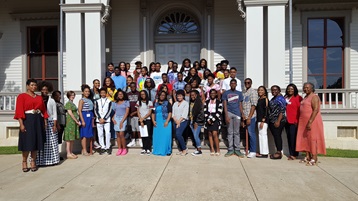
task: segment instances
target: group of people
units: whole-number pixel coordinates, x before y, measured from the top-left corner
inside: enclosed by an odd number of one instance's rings
[[[325,154],[323,124],[320,112],[320,99],[314,92],[314,85],[306,82],[303,87],[305,98],[299,96],[297,86],[293,84],[286,86],[286,92],[282,96],[280,87],[276,85],[271,87],[272,97],[269,101],[267,89],[263,86],[253,89],[251,78],[245,78],[243,90],[235,66],[228,69],[229,61],[224,60],[216,65],[216,71],[212,72],[208,69],[206,60],[202,59],[192,65],[190,59],[184,59],[179,71],[177,62],[169,61],[167,72],[161,72],[161,64],[152,62],[148,68],[139,61],[135,63],[136,69],[131,73],[129,63],[121,62],[116,68],[112,63],[108,64],[105,78],[102,87],[98,79],[94,80],[92,88],[86,84],[81,85],[82,96],[77,105],[73,102],[76,95],[73,90],[66,93],[68,100],[64,106],[61,102],[61,91],[53,91],[51,84],[45,81],[38,84],[33,78],[26,82],[27,92],[19,95],[16,104],[15,118],[20,122],[19,149],[23,154],[23,172],[36,171],[38,166],[58,164],[60,160],[58,146],[64,139],[68,159],[79,158],[73,151],[74,140],[81,139],[82,155],[88,156],[93,154],[94,149],[101,154],[111,154],[111,139],[116,139],[118,147],[117,156],[122,156],[128,154],[128,147],[141,146],[141,155],[151,155],[170,156],[172,152],[172,143],[174,137],[179,151],[177,154],[184,156],[188,154],[187,142],[188,132],[196,149],[191,154],[195,156],[201,155],[202,132],[209,138],[210,156],[220,156],[219,133],[227,142],[227,152],[224,157],[234,156],[245,157],[240,150],[241,130],[247,131],[249,137],[248,144],[242,143],[249,148],[248,158],[267,158],[269,154],[267,129],[269,128],[273,136],[277,152],[270,155],[270,159],[281,159],[283,154],[282,149],[282,131],[286,130],[289,149],[288,160],[295,160],[300,152],[306,152],[306,156],[301,162],[311,166],[317,164],[317,154]],[[31,152],[31,168],[28,168],[27,159]],[[42,92],[40,96],[35,93],[37,89]],[[51,98],[48,94],[52,91]]]

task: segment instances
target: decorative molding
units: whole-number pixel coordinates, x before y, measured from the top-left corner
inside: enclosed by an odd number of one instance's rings
[[[239,13],[240,11],[240,17],[241,15],[242,19],[244,19],[245,22],[246,20],[246,12],[245,12],[242,4],[242,0],[237,0],[238,8]]]
[[[358,3],[324,3],[320,4],[296,4],[295,3],[294,8],[299,10],[302,11],[315,11],[334,10],[350,10],[355,7],[358,7]]]
[[[108,4],[110,4],[111,0],[107,0],[107,4],[105,5],[105,9],[103,15],[101,19],[102,24],[107,24],[109,17],[111,17],[111,13],[112,7]]]
[[[207,0],[206,3],[206,8],[208,15],[212,15],[214,10],[214,4],[213,0]]]
[[[265,6],[282,5],[286,5],[288,2],[288,0],[243,0],[246,7],[247,6]]]
[[[104,12],[105,10],[105,5],[101,3],[83,3],[79,4],[63,4],[59,5],[62,7],[63,12],[68,13],[77,13],[94,12]]]
[[[147,0],[141,0],[140,3],[140,11],[142,16],[145,17],[147,16]]]
[[[55,19],[59,19],[60,17],[60,13],[58,12],[45,12],[43,13],[10,13],[11,17],[15,20],[24,20],[22,21],[29,20],[44,20]]]

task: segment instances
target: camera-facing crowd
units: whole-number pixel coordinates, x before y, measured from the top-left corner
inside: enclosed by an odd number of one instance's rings
[[[79,158],[73,151],[74,140],[81,140],[82,155],[87,156],[97,153],[102,154],[112,154],[111,138],[116,141],[118,148],[115,156],[125,156],[128,152],[128,147],[140,146],[140,155],[148,155],[171,156],[174,138],[178,149],[177,155],[186,156],[189,152],[186,139],[191,138],[195,149],[190,155],[197,156],[202,155],[202,136],[209,140],[210,156],[221,156],[219,135],[226,141],[227,151],[224,156],[237,156],[242,158],[246,155],[240,150],[244,130],[248,135],[248,140],[242,144],[248,148],[247,158],[262,158],[281,159],[283,155],[282,131],[286,131],[289,151],[288,160],[296,160],[300,152],[306,152],[305,158],[299,161],[309,166],[317,165],[317,155],[326,153],[324,141],[323,123],[320,111],[320,99],[314,92],[314,84],[304,82],[303,89],[305,97],[301,97],[295,84],[289,84],[286,88],[285,94],[281,94],[281,87],[276,85],[271,86],[272,99],[268,99],[268,92],[265,86],[261,86],[256,89],[252,88],[253,79],[245,78],[243,90],[235,67],[228,68],[229,61],[224,60],[217,64],[215,72],[211,72],[205,59],[193,63],[185,58],[179,71],[177,62],[169,61],[167,72],[161,71],[161,64],[152,62],[148,68],[139,61],[135,63],[135,70],[131,72],[129,63],[121,62],[116,68],[112,63],[108,64],[105,78],[102,85],[98,79],[94,79],[92,88],[86,84],[81,85],[82,97],[76,105],[74,102],[76,95],[74,91],[65,92],[68,100],[64,105],[61,100],[64,95],[59,91],[54,91],[51,83],[44,81],[38,83],[32,78],[26,82],[27,92],[19,95],[16,102],[15,119],[19,120],[20,128],[18,147],[23,156],[22,171],[38,171],[38,166],[57,165],[60,161],[58,145],[66,141],[67,160]],[[276,151],[270,154],[268,140],[268,128],[274,139]],[[29,155],[31,155],[30,168],[27,163]],[[36,94],[37,89],[42,95]]]

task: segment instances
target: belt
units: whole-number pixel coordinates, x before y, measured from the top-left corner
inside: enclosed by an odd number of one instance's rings
[[[41,114],[41,111],[38,109],[35,110],[34,108],[33,110],[29,110],[25,111],[25,114]]]

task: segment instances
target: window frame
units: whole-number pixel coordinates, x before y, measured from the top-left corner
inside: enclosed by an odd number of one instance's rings
[[[345,87],[345,55],[344,51],[346,46],[345,45],[346,32],[345,31],[345,20],[347,20],[343,17],[315,17],[311,18],[307,18],[307,40],[306,38],[307,46],[307,53],[308,49],[312,48],[323,49],[323,72],[321,73],[313,73],[309,74],[308,71],[308,61],[307,64],[307,78],[310,76],[322,76],[323,78],[323,89],[330,89],[328,88],[327,87],[327,76],[343,75],[342,76],[342,89],[346,88]],[[343,20],[344,24],[343,37],[343,41],[342,45],[328,45],[327,43],[328,39],[327,30],[327,21],[330,19],[339,19]],[[342,64],[341,73],[337,73],[327,74],[327,48],[342,48],[342,53],[341,57],[342,59]],[[308,29],[309,24],[309,20],[316,20],[314,19],[322,20],[324,21],[323,28],[324,28],[323,33],[323,45],[316,45],[310,46],[309,43],[309,33]],[[307,55],[307,61],[308,59],[308,54]]]
[[[52,56],[57,56],[57,70],[58,72],[59,64],[59,57],[58,59],[59,53],[58,55],[59,47],[59,29],[57,25],[35,25],[33,26],[29,25],[31,26],[26,26],[26,38],[25,36],[26,42],[26,67],[27,71],[26,75],[27,79],[31,78],[35,79],[39,81],[48,80],[55,81],[59,82],[59,75],[56,76],[58,77],[46,77],[46,57],[49,56],[54,55]],[[45,49],[44,44],[45,37],[44,36],[44,30],[47,28],[56,28],[57,36],[57,48],[56,52],[47,52],[43,49]],[[41,30],[41,51],[39,52],[32,53],[30,52],[31,46],[31,40],[30,29],[40,28]],[[41,69],[41,77],[35,77],[31,75],[31,56],[34,56],[32,55],[37,55],[41,56],[41,64],[42,62]]]
[[[302,74],[303,82],[308,82],[308,19],[319,18],[319,19],[324,18],[344,18],[344,38],[343,45],[344,49],[343,54],[343,77],[342,76],[343,81],[342,86],[343,84],[343,89],[350,88],[350,45],[349,47],[350,41],[350,32],[351,14],[350,10],[337,10],[333,11],[302,11],[301,14],[302,36],[302,57],[303,65]]]

